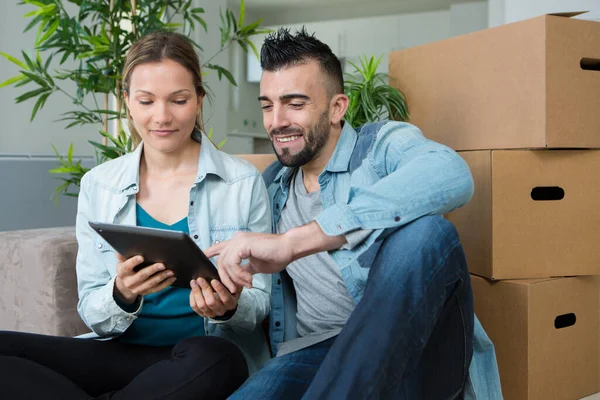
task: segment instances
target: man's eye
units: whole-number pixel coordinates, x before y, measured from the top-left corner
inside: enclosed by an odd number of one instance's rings
[[[272,105],[265,105],[261,106],[261,109],[267,111],[265,110],[270,110],[272,107]]]
[[[295,108],[299,108],[303,106],[305,104],[299,103],[290,103],[290,107],[291,106]]]

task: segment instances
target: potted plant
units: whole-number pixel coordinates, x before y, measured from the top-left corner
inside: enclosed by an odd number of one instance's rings
[[[401,91],[388,84],[389,76],[376,70],[381,62],[382,57],[370,57],[364,56],[359,59],[360,66],[351,62],[348,63],[354,68],[352,72],[345,74],[344,90],[349,99],[348,109],[344,119],[355,128],[366,123],[386,119],[401,121],[407,121],[410,117],[404,96]]]
[[[50,97],[65,96],[73,103],[74,109],[62,115],[58,120],[66,122],[66,128],[89,124],[97,125],[102,140],[89,142],[95,147],[97,164],[116,157],[132,150],[132,144],[127,133],[122,129],[121,122],[123,112],[121,74],[126,52],[139,37],[156,30],[179,30],[189,38],[199,25],[207,32],[208,26],[203,17],[204,8],[192,7],[190,0],[22,0],[19,4],[34,6],[34,10],[24,15],[31,20],[24,31],[36,28],[35,55],[30,55],[23,51],[20,58],[0,52],[2,56],[19,67],[19,74],[0,84],[0,88],[9,85],[20,87],[27,85],[29,89],[16,98],[17,103],[34,100],[31,116],[32,121]],[[219,80],[225,79],[235,86],[235,80],[227,68],[212,62],[214,57],[232,45],[239,45],[246,53],[251,49],[258,58],[258,53],[250,38],[254,35],[270,32],[260,28],[261,19],[245,25],[245,0],[240,0],[239,14],[237,18],[231,10],[221,11],[221,31],[220,49],[212,56],[201,56],[203,70],[217,72]],[[71,144],[65,157],[61,156],[55,147],[54,151],[59,158],[60,166],[50,171],[62,181],[53,195],[77,196],[80,179],[87,170],[79,161],[73,161],[73,145]],[[112,119],[117,121],[116,132],[109,133],[109,123]],[[67,81],[75,83],[75,91],[65,89]],[[91,97],[97,106],[92,108],[84,100]],[[117,105],[111,109],[109,100],[113,95]],[[198,52],[202,54],[202,47],[194,42]],[[68,12],[73,6],[77,6],[75,12]]]

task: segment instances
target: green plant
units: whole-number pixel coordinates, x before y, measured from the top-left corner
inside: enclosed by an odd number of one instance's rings
[[[132,151],[132,142],[121,126],[123,107],[121,96],[121,74],[126,52],[139,37],[156,30],[179,30],[189,37],[200,24],[207,33],[208,27],[202,16],[204,8],[192,7],[190,0],[23,0],[18,4],[32,6],[36,9],[23,15],[31,20],[24,31],[37,27],[34,56],[22,50],[22,60],[0,51],[2,56],[19,67],[19,74],[0,84],[0,88],[9,85],[19,87],[30,84],[34,87],[15,98],[16,103],[35,99],[31,115],[32,121],[51,96],[59,92],[70,99],[75,109],[65,113],[57,120],[66,122],[66,127],[93,124],[99,125],[102,142],[89,141],[95,147],[97,164]],[[212,62],[215,57],[234,43],[247,52],[251,49],[258,56],[258,52],[250,40],[251,36],[270,32],[260,28],[261,20],[245,25],[245,0],[240,0],[239,18],[230,10],[221,11],[220,48],[212,57],[201,57],[203,71],[216,71],[219,81],[224,78],[232,84],[237,85],[234,78],[228,69]],[[61,165],[49,172],[58,175],[62,183],[56,189],[52,197],[59,195],[77,196],[77,191],[70,191],[71,186],[78,187],[81,178],[88,169],[82,166],[80,161],[73,162],[73,146],[71,143],[66,157],[59,154],[58,150],[53,147]],[[114,136],[108,133],[108,122],[116,119],[117,128]],[[75,83],[75,91],[68,91],[64,83],[69,81]],[[112,94],[117,102],[115,109],[109,108],[109,99]],[[198,51],[202,53],[202,47],[194,42]],[[104,101],[100,107],[98,96]],[[77,10],[69,14],[68,9]],[[174,22],[175,18],[183,22]]]
[[[405,121],[409,119],[409,114],[405,98],[401,91],[387,84],[389,77],[386,73],[378,73],[377,69],[381,61],[381,56],[378,58],[365,56],[360,58],[360,66],[354,63],[348,62],[355,69],[350,73],[345,73],[344,91],[349,98],[349,105],[344,119],[353,126],[359,126],[367,122],[377,121],[383,119],[388,119],[400,121]]]

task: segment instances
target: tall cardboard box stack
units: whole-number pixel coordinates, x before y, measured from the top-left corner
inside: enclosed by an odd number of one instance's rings
[[[466,160],[474,176],[475,192],[471,203],[447,216],[456,226],[464,246],[472,278],[476,314],[496,347],[504,397],[511,400],[528,399],[577,399],[600,391],[600,264],[600,22],[572,19],[576,13],[543,16],[391,53],[389,70],[393,83],[406,94],[412,121],[429,138],[452,147]]]

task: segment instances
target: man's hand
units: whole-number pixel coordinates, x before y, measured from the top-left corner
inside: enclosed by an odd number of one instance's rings
[[[327,236],[315,221],[306,225],[291,229],[283,234],[268,234],[244,232],[236,232],[231,239],[212,246],[205,251],[206,255],[210,258],[218,255],[217,266],[221,280],[233,294],[237,285],[252,288],[252,274],[261,273],[274,273],[279,272],[286,268],[288,264],[302,257],[324,251],[340,248],[346,241],[345,236]],[[247,264],[241,265],[244,259],[248,260]]]
[[[219,255],[216,263],[221,281],[233,294],[240,285],[250,289],[252,286],[252,274],[259,273],[271,273],[280,272],[293,260],[292,246],[284,235],[269,234],[246,232],[236,232],[230,240],[219,243],[207,249],[204,253],[210,258]],[[241,262],[248,258],[248,263],[242,266]]]
[[[190,281],[191,292],[190,293],[190,306],[197,314],[203,317],[213,318],[222,316],[229,311],[234,310],[236,307],[243,288],[239,287],[237,289],[236,294],[232,294],[226,287],[217,280],[212,280],[210,286],[206,280],[202,278]]]

